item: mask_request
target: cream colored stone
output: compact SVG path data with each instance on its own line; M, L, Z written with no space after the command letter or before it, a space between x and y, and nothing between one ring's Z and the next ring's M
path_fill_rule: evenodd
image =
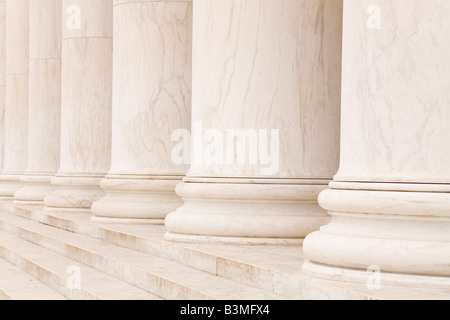
M176 143L171 141L172 132L178 129L190 129L191 55L192 9L190 1L149 1L115 1L114 14L114 68L112 166L107 178L101 182L101 188L107 192L107 196L94 204L92 209L95 221L110 222L123 222L146 223L163 223L166 215L182 205L182 201L175 193L175 188L189 168L185 165L175 165L171 159L171 153Z
M27 163L28 116L28 94L29 60L29 0L6 0L6 83L5 126L3 165L3 170L0 179L0 197L13 197L15 191L21 187L20 177L26 169Z
M0 67L0 168L3 168L4 140L5 134L5 119L6 97L6 0L1 0L0 3Z
M193 105L193 149L192 164L187 177L177 191L185 202L184 206L166 218L167 239L176 241L266 243L289 244L300 244L305 236L330 220L316 202L319 192L325 188L338 169L340 74L342 1L259 0L255 1L227 0L199 0L194 2ZM197 156L210 147L206 142L202 151L198 143L196 130L207 134L209 128L225 136L227 130L243 129L261 134L261 130L268 130L268 139L260 135L253 138L259 146L246 148L251 156L241 163L232 149L230 159L217 150L218 161L211 163ZM264 147L272 151L272 166L265 164L261 156ZM279 130L279 149L270 147L277 135L270 130ZM250 158L258 152L257 163Z
M0 273L2 276L2 280L0 284L0 300L6 300L2 296L2 292L10 298L7 300L67 300L62 295L44 285L38 280L16 267L0 258Z
M370 30L362 18L373 1L345 1L343 85L342 154L341 167L330 189L320 195L320 205L333 216L332 222L317 232L308 236L304 244L305 255L312 261L304 265L304 273L313 278L364 285L374 275L366 270L376 270L381 281L381 287L390 286L406 288L447 290L450 285L450 266L449 173L446 163L450 150L447 141L450 137L450 112L449 108L450 66L445 60L450 54L450 47L448 42L450 3L441 0L425 1L377 1L383 15L381 30Z
M72 1L64 0L62 4L63 23L62 34L62 95L61 152L60 167L56 176L52 180L52 185L58 189L45 197L45 203L49 209L62 210L69 209L89 209L93 203L105 194L99 189L99 183L110 167L111 127L112 55L112 0L101 0L97 1L83 0ZM73 6L78 7L80 15L79 29L73 11Z
M43 203L45 196L54 189L49 183L59 168L61 105L61 0L30 0L30 65L29 88L29 112L28 135L28 168L21 180L25 186L15 193L15 198L18 203Z
M91 238L61 230L9 214L5 214L0 217L0 246L0 258L4 258L23 269L28 268L38 279L42 279L48 283L50 279L55 279L56 283L51 285L70 298L83 294L96 293L91 290L84 290L90 287L94 288L109 299L125 299L129 298L142 299L156 295L165 299L217 299L222 300L227 298L241 300L257 299L267 300L282 299L281 296L241 283L227 279L177 263L117 246L103 241L96 241ZM83 286L78 290L68 291L64 281L69 276L65 270L74 263L82 269L81 273Z

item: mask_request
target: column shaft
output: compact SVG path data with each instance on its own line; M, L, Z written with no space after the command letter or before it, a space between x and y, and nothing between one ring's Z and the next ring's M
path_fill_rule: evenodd
M112 60L112 0L63 0L62 11L63 15L62 48L62 108L60 164L60 168L56 176L52 180L52 185L58 188L44 199L48 209L61 210L90 209L92 203L102 197L103 193L99 187L100 180L105 176L110 166L111 130Z
M13 197L14 193L21 187L20 177L25 171L27 167L28 113L29 49L29 0L6 0L6 90L5 125L4 161L2 174L0 176L0 197Z
M61 104L61 0L30 0L30 63L29 86L29 111L28 134L28 168L21 180L25 186L15 193L16 204L43 204L44 198L52 189L50 182L59 168Z
M177 189L185 204L166 218L167 240L198 242L300 244L305 236L329 221L328 215L317 206L317 196L327 185L337 170L338 162L341 36L342 2L334 0L196 0L194 5L192 165L186 179Z
M101 186L107 193L106 197L95 203L92 209L95 221L108 222L149 223L163 223L166 215L181 205L181 200L175 193L175 187L187 173L188 166L171 162L171 152L175 145L171 138L172 132L178 129L190 129L191 69L191 54L192 12L191 1L115 1L114 14L114 66L112 166L107 177L101 182Z
M6 0L0 0L0 171L2 170L3 166L4 145L5 131L5 118L6 96Z

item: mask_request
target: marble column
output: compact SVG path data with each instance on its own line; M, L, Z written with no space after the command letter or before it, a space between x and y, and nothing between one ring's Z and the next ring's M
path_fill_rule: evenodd
M99 188L99 183L109 170L110 164L111 132L112 67L112 0L63 0L62 5L63 22L62 20L62 75L61 84L62 88L61 103L61 131L60 168L57 174L51 181L56 190L48 195L44 200L48 210L68 211L89 209L93 203L104 195L103 191Z
M28 112L28 88L29 66L29 0L6 0L6 87L5 118L4 157L3 171L0 176L0 197L12 198L14 194L21 186L20 178L27 168Z
M107 194L104 198L94 204L92 210L94 216L93 221L111 223L118 222L163 224L166 215L182 205L182 201L175 193L175 187L187 173L188 165L174 163L171 158L172 150L177 144L170 138L175 130L190 128L191 92L192 6L191 0L177 1L151 1L115 0L114 5L114 47L112 165L108 176L100 184Z
M166 240L186 242L300 245L304 237L329 221L329 217L317 204L317 196L327 185L338 169L339 147L340 79L341 47L342 1L336 0L195 0L194 4L193 41L193 87L192 164L184 183L177 187L177 194L184 199L184 205L166 218Z
M29 98L28 147L28 169L21 178L24 187L15 192L15 204L43 204L44 198L53 189L50 183L59 168L60 133L61 111L60 113L61 98L61 0L30 0L30 43Z
M448 289L450 285L450 168L448 161L450 154L450 65L447 60L450 55L450 3L446 0L412 1L363 0L344 2L344 46L342 108L342 132L341 167L330 188L320 195L320 205L333 216L331 224L308 236L304 244L305 255L311 260L302 267L306 276L338 282L366 284L372 271L377 271L381 287L393 286Z
M2 170L3 166L4 143L5 129L5 117L6 95L6 0L0 0L0 171Z

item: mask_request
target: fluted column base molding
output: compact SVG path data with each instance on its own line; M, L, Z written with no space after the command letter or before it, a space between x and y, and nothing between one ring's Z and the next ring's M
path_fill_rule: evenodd
M45 197L53 191L54 191L55 187L51 185L51 181L55 174L26 174L21 176L20 180L23 184L23 187L18 190L14 193L15 204L20 205L43 205Z
M74 212L74 210L89 211L91 208L93 203L103 197L105 193L100 187L100 181L105 177L96 175L88 176L66 176L58 175L51 180L52 184L56 189L45 197L45 211L68 212Z
M442 184L351 183L332 182L330 190L323 191L319 198L320 205L332 215L332 222L306 238L304 245L304 252L311 262L306 263L303 270L305 274L316 278L355 283L368 280L368 270L379 270L384 285L403 286L427 289L450 287L450 186Z
M16 173L2 173L0 176L0 200L3 199L13 199L16 191L23 187L23 183L21 181L21 176L23 175Z
M108 175L106 179L102 180L100 184L101 188L106 192L106 196L94 204L92 208L93 217L91 221L101 223L152 224L158 224L163 225L167 215L180 207L183 203L180 197L176 195L175 190L176 186L182 182L182 177L178 177L172 176L166 177L139 175Z
M329 181L322 180L272 179L226 179L204 178L187 178L177 188L177 193L185 201L184 206L169 215L166 219L166 227L168 231L165 236L166 240L179 242L196 243L259 245L301 245L306 235L319 229L321 225L328 223L330 219L326 212L319 207L316 201L318 194L327 187Z

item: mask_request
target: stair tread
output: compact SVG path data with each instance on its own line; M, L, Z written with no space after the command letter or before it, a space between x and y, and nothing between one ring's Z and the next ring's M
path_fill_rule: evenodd
M251 264L260 267L283 273L298 273L298 267L305 259L301 247L291 246L284 247L274 246L257 246L235 245L208 245L181 243L170 243L170 247L175 247L209 255L216 258L226 258L246 264ZM162 240L165 230L164 226L152 225L117 224L107 225L90 222L90 214L84 213L79 213L73 214L53 212L49 213L33 208L22 206L25 210L33 211L33 214L41 217L40 221L50 219L52 223L57 220L75 224L84 231L88 228L96 228L100 231L108 231L122 235L124 238L129 237L154 243L167 244L165 240ZM276 259L271 259L271 257L276 257Z
M63 295L52 289L20 269L8 262L0 258L0 291L2 291L3 295L12 300L67 300Z
M0 220L5 230L14 233L62 254L70 256L70 250L80 250L99 259L106 259L105 262L115 263L128 268L158 277L165 281L169 281L195 290L204 295L219 299L283 299L283 297L245 284L230 280L172 261L129 249L84 235L70 232L10 214L6 213L0 216Z
M22 239L5 231L0 231L0 255L4 258L13 254L13 258L18 256L31 262L35 265L56 275L61 279L66 280L72 275L68 271L70 267L75 267L79 268L81 277L81 287L101 299L110 300L122 299L121 300L131 299L136 300L140 299L159 300L160 298L141 289L119 280L61 255L51 250L42 247Z
M305 260L302 247L258 246L209 244L205 245L171 242L163 239L165 231L164 226L152 225L118 224L101 224L92 222L90 212L49 212L38 206L16 206L14 213L22 217L61 229L95 238L127 248L155 256L201 270L234 281L247 284L265 291L274 293L290 299L300 299L302 275L300 267Z

